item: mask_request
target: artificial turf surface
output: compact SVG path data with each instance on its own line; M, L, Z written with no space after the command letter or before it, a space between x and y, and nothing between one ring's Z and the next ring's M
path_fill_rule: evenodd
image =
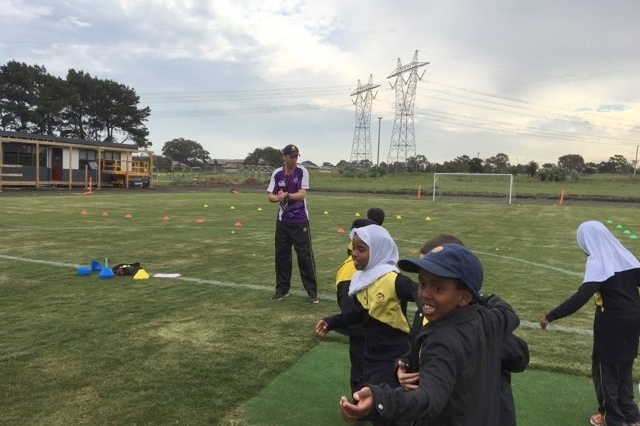
M341 395L347 394L349 365L347 344L338 342L321 343L302 358L288 370L270 383L260 394L243 405L241 409L246 424L254 426L333 425L345 424L339 415L338 404ZM590 378L535 370L527 370L512 376L512 384L517 413L517 425L522 426L538 426L542 425L565 426L588 425L590 415L596 412L596 404L592 383Z

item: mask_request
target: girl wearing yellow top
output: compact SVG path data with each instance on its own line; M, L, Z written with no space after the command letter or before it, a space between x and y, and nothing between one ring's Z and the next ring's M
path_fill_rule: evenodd
M352 257L356 271L349 283L348 295L353 303L351 308L333 316L321 319L316 326L316 333L323 337L328 331L357 324L361 325L364 340L362 366L363 382L367 384L379 384L386 383L392 386L399 386L395 373L395 362L408 348L408 338L409 326L406 315L407 302L415 302L417 291L417 284L407 277L401 274L396 266L398 259L398 249L393 239L383 227L376 225L371 225L360 228L352 229L350 235L353 244Z

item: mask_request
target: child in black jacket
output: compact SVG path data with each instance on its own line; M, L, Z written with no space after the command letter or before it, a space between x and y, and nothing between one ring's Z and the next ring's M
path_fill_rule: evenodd
M429 322L419 333L417 340L421 348L419 384L415 390L408 390L381 385L368 385L353 395L353 403L343 396L339 402L342 418L349 422L364 418L373 421L414 421L416 425L443 426L494 426L500 422L500 400L495 396L500 393L502 341L520 324L518 317L508 304L496 296L484 297L480 295L483 273L481 262L465 247L457 244L446 244L435 248L422 259L403 260L398 263L399 269L409 272L418 272L420 284L418 294L420 308Z
M524 371L529 363L529 354L527 341L513 334L509 334L504 341L501 361L502 371L502 381L500 395L500 423L496 426L516 426L517 422L515 405L511 385L511 373ZM399 382L403 388L409 390L417 388L419 377L419 355L420 347L416 342L422 327L428 323L419 308L415 316L410 332L410 350L398 360L398 367L396 372ZM464 245L460 239L452 235L446 234L440 234L426 242L420 250L419 257L423 258L429 251L438 246L450 243Z

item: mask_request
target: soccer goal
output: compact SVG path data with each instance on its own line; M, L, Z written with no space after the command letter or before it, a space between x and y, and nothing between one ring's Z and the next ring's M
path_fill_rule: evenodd
M434 173L433 178L433 201L447 199L457 197L463 197L479 199L487 201L496 200L505 201L511 204L513 191L513 174L471 173Z

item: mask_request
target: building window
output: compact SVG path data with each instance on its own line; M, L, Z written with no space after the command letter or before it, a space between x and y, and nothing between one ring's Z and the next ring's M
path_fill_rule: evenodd
M121 158L121 156L119 152L114 152L104 151L102 154L102 158L105 160L120 160Z
M35 166L35 145L14 143L6 143L2 144L3 150L3 163L9 165L31 166Z
M97 162L97 150L92 150L80 149L78 154L79 156L79 168L84 170L85 166L90 168L92 167L88 164L93 162L93 163Z

